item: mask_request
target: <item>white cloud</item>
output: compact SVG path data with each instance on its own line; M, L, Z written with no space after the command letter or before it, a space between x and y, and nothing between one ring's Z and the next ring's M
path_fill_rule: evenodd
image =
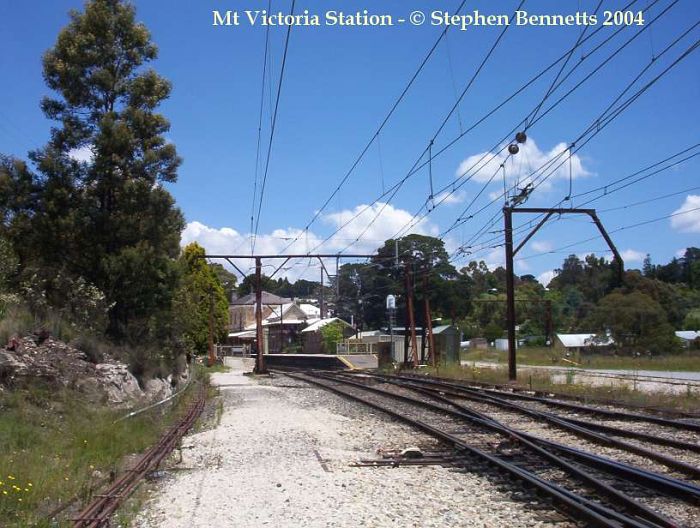
M503 248L492 248L488 253L483 259L484 262L489 269L492 270L499 267L505 267L505 256Z
M568 179L571 166L571 174L574 179L588 176L592 174L583 166L581 158L575 154L571 156L570 163L566 143L559 143L548 151L542 151L532 138L528 138L526 143L519 145L520 149L519 153L510 157L505 149L500 152L483 152L467 157L459 166L456 172L456 176L460 177L472 175L472 180L480 183L486 183L493 178L493 183L502 185L501 165L505 163L505 173L510 187L518 181L521 188L532 181L531 173L544 165L543 174L547 175L552 171L552 175L538 188L543 189L550 188L553 181ZM555 161L551 160L558 155Z
M545 241L533 241L530 245L533 251L541 253L548 252L553 249L551 242Z
M681 258L685 256L686 250L687 249L680 249L675 252L675 256L678 258Z
M323 215L323 222L339 230L322 248L336 250L343 249L357 238L361 237L360 241L353 245L352 251L369 252L373 251L387 239L393 236L412 221L413 215L405 210L397 208L389 204L379 202L371 206L359 205L354 208ZM439 233L438 227L423 218L412 224L410 232L435 236Z
M276 229L269 233L258 234L256 238L255 254L298 254L341 251L361 235L362 239L350 248L346 253L374 253L386 240L394 235L412 219L412 214L405 210L379 203L369 207L361 205L354 208L324 215L320 218L335 230L348 223L326 242L322 244L324 238L315 233L296 228ZM187 224L181 236L181 246L197 241L210 254L249 254L251 250L251 235L241 233L229 227L214 228L193 220ZM320 267L316 259L311 262L307 259L291 262L281 269L277 276L286 276L293 281L303 275L307 278L317 280L320 275ZM422 218L409 232L436 236L440 230L433 224ZM249 273L253 263L251 259L233 259L233 262L244 272ZM329 270L336 268L334 259L325 263ZM283 261L264 263L275 267ZM274 268L265 268L264 273L271 274Z
M700 233L700 195L688 195L679 209L675 210L673 214L678 216L671 217L671 226L681 232L696 233Z
M646 253L642 252L632 249L628 249L621 252L622 259L626 262L639 262L643 261L646 256Z
M466 191L458 190L453 192L445 191L439 194L434 197L434 201L436 205L451 205L461 203L463 203L466 197Z
M544 272L537 276L537 279L543 286L547 287L551 281L556 275L556 272L553 270L549 270Z
M528 261L522 259L518 259L516 258L514 262L515 267L518 272L522 273L526 273L530 271L531 271L531 267L528 262Z
M76 161L83 162L92 162L94 157L94 153L91 145L87 145L76 149L73 149L68 152L69 157Z

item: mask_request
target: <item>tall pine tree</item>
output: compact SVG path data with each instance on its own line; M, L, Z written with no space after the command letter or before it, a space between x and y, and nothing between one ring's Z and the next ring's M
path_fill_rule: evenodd
M160 184L175 181L180 160L173 145L167 142L164 135L169 129L169 122L155 110L170 94L171 84L145 65L156 58L157 50L146 27L136 21L134 6L121 0L90 0L83 12L71 11L71 21L60 33L54 47L45 53L43 64L45 81L57 96L44 98L41 105L46 116L57 122L47 146L30 154L40 173L39 205L33 220L33 236L43 262L87 279L104 292L111 305L109 316L109 333L116 339L143 340L151 330L149 320L160 311L169 310L177 276L173 260L178 254L183 218L172 197Z

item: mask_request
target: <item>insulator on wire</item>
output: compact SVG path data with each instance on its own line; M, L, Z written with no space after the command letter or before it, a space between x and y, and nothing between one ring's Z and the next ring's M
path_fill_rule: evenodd
M522 132L517 132L515 136L516 142L522 144L526 142L527 138L527 137L526 133L521 131Z
M519 152L519 148L517 144L515 143L513 143L508 146L508 150L511 155L514 155L518 153Z

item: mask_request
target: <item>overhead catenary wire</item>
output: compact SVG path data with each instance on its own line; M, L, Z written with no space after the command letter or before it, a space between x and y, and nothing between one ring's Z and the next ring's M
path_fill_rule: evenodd
M262 126L265 92L265 86L267 73L268 55L270 31L270 26L268 25L265 32L265 38L262 73L259 113L256 152L254 172L254 181L250 220L251 246L251 255L254 251L254 239L252 235L254 231L254 223L255 207L257 195L258 175L259 172L262 131ZM268 0L268 13L271 9L271 0Z
M506 98L466 129L433 154L433 160L438 157L454 146L457 142L493 115L552 69L568 55L569 51L567 51L526 82L512 94ZM390 202L402 184L428 163L419 161L425 156L425 150L422 155L403 178L376 198L368 205L363 207L347 221L341 225L329 236L322 242L324 243L331 239L337 233L359 217L363 213L388 196ZM453 184L444 187L436 192L441 198L436 205L440 205L456 190ZM597 47L588 54L586 58L592 54L626 28L628 26L622 26ZM495 145L497 146L515 133L525 121L520 123L501 140ZM604 28L600 26L579 43L581 45ZM639 0L632 0L621 9L628 9ZM414 219L425 207L425 203L421 209L414 215ZM452 186L450 194L444 192ZM654 4L659 0L654 0ZM565 80L564 78L559 84Z
M580 204L581 207L588 205L595 201L609 196L623 189L674 168L700 155L700 142L681 150L632 173L614 180L606 184L573 195L574 198L586 196L598 192L600 194ZM465 254L461 250L473 249L473 244L500 220L500 209L491 218L478 232L471 236L467 243L462 245L454 252L453 257L458 253ZM541 216L540 215L514 228L514 233L520 232L533 226ZM492 249L494 241L501 240L500 235L483 241L482 245ZM490 233L499 234L504 231L500 229ZM561 205L561 201L553 207Z
M387 124L398 107L401 103L420 74L449 30L451 26L447 25L440 33L438 37L420 63L417 69L390 108L369 140L331 193L321 206L315 211L313 216L310 221L306 224L304 229L308 230L325 210L328 205L345 184L353 173L381 132ZM457 14L461 11L467 0L462 0L458 7L454 12ZM283 253L289 249L297 239L295 239L283 249Z
M588 128L571 143L576 146L575 152L579 150L597 135L660 79L698 48L700 41L696 41L669 65L631 96L614 109L615 104L621 99L619 95ZM567 150L563 151L546 162L530 175L534 189L543 184L566 160L561 161L558 165L552 166ZM466 219L470 219L496 202L496 198ZM460 216L447 231L452 230L466 220ZM623 91L622 95L628 91L640 77L638 75ZM536 172L549 170L548 174L543 173L537 177L533 177Z
M669 10L679 0L675 0L656 17L624 43L620 47L580 81L563 95L543 113L538 116L536 120L531 120L530 127L543 118L548 114L585 82L589 79L633 41ZM506 145L502 145L499 151L495 152L488 151L476 162L468 169L462 173L452 182L442 189L452 188L436 205L436 207L449 198L449 196L465 184L494 158L500 154L506 147ZM411 223L422 220L430 211L418 219L418 215L426 208L422 207L413 217L402 230L405 231L407 225L410 230ZM513 134L521 125L516 125L497 145L501 144L513 135ZM461 221L466 213L476 201L472 201L459 216L457 220ZM473 173L471 171L485 159L491 153L491 158ZM681 38L689 33L696 26L692 26L671 45L675 45ZM573 71L573 68L557 85L557 87L563 83ZM628 90L636 81L648 68L650 64L640 74L628 87ZM484 185L486 187L492 182L495 177L495 172L492 177L488 179ZM498 196L490 203L495 203L500 200L503 196ZM599 49L600 45L590 52L587 57ZM529 121L527 116L521 123ZM456 227L462 223L459 223L450 227ZM579 62L574 68L579 67L581 63ZM475 215L471 215L466 219L470 219ZM479 192L480 196L485 189ZM625 94L626 90L618 98ZM609 37L606 42L611 38Z
M432 151L432 145L458 107L461 101L469 90L489 60L510 26L510 23L505 25L492 45L469 80L459 96L429 141L427 147L421 154L414 164L409 174L410 174L425 156L427 152ZM394 185L388 200L384 203L380 205L379 209L372 219L362 231L355 241L343 248L340 252L344 252L358 242L380 216L388 204L399 191L407 179L407 177ZM515 11L520 10L524 4L526 0L521 0ZM432 155L429 161L432 162ZM326 239L330 239L332 235ZM509 18L512 19L514 15Z
M251 251L253 255L258 231L268 173L270 162L273 143L277 120L280 99L282 90L284 75L286 64L292 25L290 24L287 28L286 36L278 84L275 104L273 114L265 165L261 187L257 212L253 234L253 238ZM293 15L295 6L296 0L291 1L290 15Z
M635 34L632 38L627 41L602 63L573 88L566 93L542 115L535 120L531 119L534 110L512 129L479 159L453 181L436 192L441 199L419 219L420 214L426 210L426 202L421 206L407 223L397 232L396 237L410 229L429 214L469 181L493 159L507 147L503 143L513 136L522 126L529 122L531 126L544 117L585 82L589 79L632 41L639 35ZM548 95L535 108L539 108L549 95L558 89L581 64L621 32L627 26L622 26L601 42L576 64L572 68L552 89L548 90ZM597 33L601 27L586 38L577 40L577 44L518 90L516 94L571 54L575 49ZM461 137L460 135L435 155L439 155ZM651 25L671 7L678 0L675 0L667 9L646 26ZM484 186L488 186L495 177L495 173ZM500 150L495 153L491 152L501 144ZM626 9L637 1L634 0L624 8ZM477 165L481 165L475 172L471 172ZM482 163L490 154L491 158L484 163ZM514 94L505 101L516 95ZM419 165L418 170L423 166ZM654 0L654 4L659 0ZM555 80L559 78L560 73Z

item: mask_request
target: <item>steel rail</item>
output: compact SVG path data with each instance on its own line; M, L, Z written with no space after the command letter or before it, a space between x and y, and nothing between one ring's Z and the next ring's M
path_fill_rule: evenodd
M631 510L661 526L677 526L674 522L641 504L625 494L620 492L609 485L593 477L544 449L539 445L532 445L533 440L535 444L541 439L521 432L483 414L455 403L434 391L418 387L409 387L415 391L459 409L455 412L436 406L427 402L407 396L395 394L378 388L365 385L352 380L346 380L350 384L377 393L419 405L435 411L446 413L451 415L497 432L510 440L514 439L567 472L585 482L601 493L624 505ZM664 489L664 494L690 500L696 503L700 503L700 488L695 488L695 493L686 487L685 482L677 481L678 486L673 486L674 493ZM345 374L332 374L321 375L327 379L335 381ZM636 473L633 478L629 480L638 484L646 480ZM654 481L648 488L658 490L663 489ZM619 477L612 468L608 467L609 472ZM615 470L622 469L615 466ZM668 483L665 478L664 484Z
M569 409L603 416L607 416L623 420L645 421L678 429L684 429L696 432L700 432L700 423L696 423L679 420L675 420L653 416L646 414L607 410L580 404L558 401L543 397L533 396L489 388L487 383L480 389L507 398L519 399L538 402L557 407ZM425 376L411 376L403 375L405 379L419 380L423 379L427 382L460 388L471 388L463 384L455 383L454 380L449 381L444 378L428 378ZM482 385L478 382L475 382L476 385Z
M532 393L537 397L541 397L547 399L555 398L567 402L575 402L586 405L593 404L611 406L621 406L630 409L658 413L669 419L673 420L670 416L676 417L674 419L691 419L700 420L700 413L696 412L681 411L677 409L662 408L636 404L628 402L623 402L612 399L583 397L567 394L553 392L509 385L507 386L470 379L464 381L472 386L476 386L499 391L506 391L514 396L523 393ZM442 378L431 375L431 379L446 381L458 381L452 378ZM424 374L420 377L426 377Z
M167 457L187 431L192 427L204 408L206 395L206 386L202 385L197 400L191 404L185 416L165 433L155 445L151 447L136 465L132 469L128 470L95 500L84 509L74 520L74 528L96 528L108 525L110 517L127 497L131 494L148 472L158 467L163 460Z
M602 434L591 429L586 426L577 425L555 415L531 409L515 403L488 394L484 394L478 389L470 389L466 387L446 384L460 391L463 397L478 401L482 403L495 405L543 420L576 435L603 445L620 449L651 459L677 471L682 472L695 478L700 478L700 468L650 449ZM434 382L421 379L419 383L434 384ZM398 379L409 379L409 378L398 377ZM417 380L410 378L411 382ZM630 436L634 432L628 432Z
M573 509L578 515L577 520L586 520L594 526L659 526L676 527L678 524L640 504L603 482L589 475L581 477L593 487L620 502L624 503L626 508L644 517L644 520L629 517L562 488L556 484L542 479L528 471L468 444L453 435L367 399L326 384L308 375L285 373L291 377L316 384L334 392L354 399L386 413L460 449L471 453L531 484L548 495L568 510ZM332 376L314 373L314 376L335 383L342 383L428 408L441 413L456 415L462 418L475 419L467 414L449 410L411 397L400 395L372 387L353 381ZM481 425L493 429L498 429L509 438L518 440L551 461L557 460L556 465L578 475L584 475L581 471L559 458L500 426L494 423L484 421Z
M456 408L465 413L472 415L485 421L493 422L528 439L542 446L563 452L580 463L606 472L617 477L624 475L625 479L640 485L663 493L667 495L689 501L695 504L700 504L700 487L691 483L640 468L582 450L516 430L489 416L464 406L443 396L434 389L428 389L412 387L414 391L415 389Z
M700 453L700 444L669 438L642 432L628 430L606 425L579 420L543 412L542 414L556 418L560 420L576 426L600 431L606 433L637 439L666 446ZM450 394L456 397L466 398L468 397L487 404L494 403L489 399L482 397L478 390L465 394L466 388L445 387L440 383L441 391L446 394ZM371 375L386 381L389 379L386 375L372 374ZM419 383L424 384L432 384L432 381L420 380ZM414 378L402 378L413 382Z

